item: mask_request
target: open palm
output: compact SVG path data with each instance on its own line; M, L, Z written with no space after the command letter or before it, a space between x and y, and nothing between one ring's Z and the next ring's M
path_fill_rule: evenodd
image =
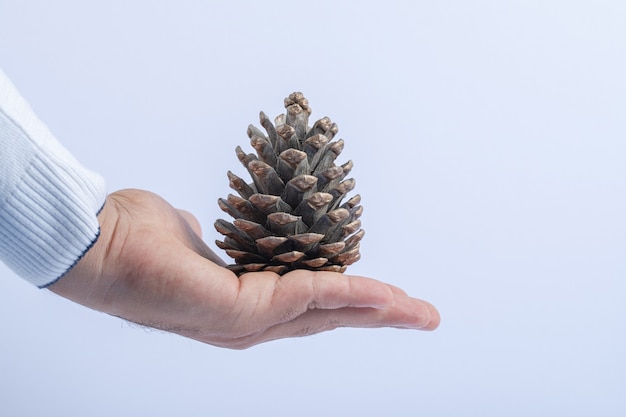
M50 287L52 291L81 304L134 322L183 335L213 345L238 349L275 339L308 335L340 327L392 327L431 330L437 327L440 319L437 310L427 302L410 297L400 289L373 279L328 272L294 271L282 276L268 272L247 273L239 278L224 266L224 262L202 242L199 223L191 214L174 208L159 196L143 190L122 190L109 195L99 218L101 234L97 242L66 275Z

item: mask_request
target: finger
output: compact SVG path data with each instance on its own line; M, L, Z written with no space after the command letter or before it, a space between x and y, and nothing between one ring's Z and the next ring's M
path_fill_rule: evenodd
M393 293L388 285L374 279L337 273L328 272L295 271L290 274L285 275L281 278L275 295L285 294L291 297L295 294L301 297L302 301L306 301L307 309L332 309L346 307L363 307L382 308L388 306L393 300ZM292 303L294 299L286 299L287 303Z
M404 290L396 286L387 283L386 285L388 285L391 289L391 290L394 294L405 295L406 297L407 293Z
M430 303L410 297L398 297L392 305L386 308L359 308L351 307L332 310L310 310L292 321L274 326L275 329L279 329L284 338L289 334L312 334L338 327L348 327L367 328L390 327L424 330L432 330L439 325L439 315L437 311Z
M427 304L427 305L431 312L431 323L422 330L434 330L439 326L441 319L440 315L437 309L433 305L428 302L423 300L418 300L421 302ZM386 284L391 288L391 290L395 296L405 296L410 298L405 291L400 288L390 284Z
M279 277L275 274L265 273L244 274L240 279L241 300L252 299L257 301L254 317L252 319L265 328L281 323L291 321L309 310L318 309L335 309L347 307L359 307L384 308L394 303L394 295L390 287L383 283L372 279L329 272L318 272L298 270ZM259 302L259 294L264 294Z
M362 321L351 322L343 321L340 325L353 325L359 327L370 327L393 326L412 328L435 328L439 323L439 314L431 304L408 296L400 289L372 279L335 273L304 271L293 271L281 277L258 274L243 275L240 280L242 294L256 295L255 300L259 300L258 294L266 293L266 300L255 304L254 315L250 315L250 325L259 328L267 328L299 319L312 310L335 310L349 308L367 308L371 310L369 315L358 316ZM305 327L325 329L325 323L319 323L314 327L312 323ZM298 323L293 329L297 334ZM244 295L240 300L249 298Z
M278 324L264 331L239 338L227 340L227 346L233 348L246 348L261 343L282 338L301 337L335 329L341 327L368 328L391 327L405 329L433 330L439 325L439 313L431 304L424 301L408 297L396 301L392 308L387 309L350 307L333 310L310 310L290 322Z

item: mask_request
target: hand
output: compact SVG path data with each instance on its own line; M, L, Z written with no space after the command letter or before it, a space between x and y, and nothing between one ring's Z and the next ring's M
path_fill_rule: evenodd
M191 214L175 209L156 194L138 190L123 190L109 195L99 218L101 234L97 242L67 274L49 288L57 294L89 307L133 322L178 334L217 346L239 349L275 339L308 335L340 327L392 327L431 330L438 326L440 319L437 310L428 303L408 296L398 288L372 279L328 272L294 271L282 276L267 272L248 273L239 278L224 267L224 262L202 242L199 223Z

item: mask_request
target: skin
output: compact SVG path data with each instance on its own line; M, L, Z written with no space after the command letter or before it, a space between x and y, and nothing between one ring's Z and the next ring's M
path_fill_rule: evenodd
M101 234L97 242L64 277L49 287L53 292L83 305L133 322L182 335L212 345L236 349L242 349L275 339L304 336L342 327L392 327L410 329L433 330L439 325L440 315L430 303L410 297L399 288L368 278L328 272L294 271L282 276L268 272L247 273L239 278L224 267L224 262L203 243L199 223L190 213L174 208L159 196L143 190L122 190L109 195L106 203L98 217L101 227Z

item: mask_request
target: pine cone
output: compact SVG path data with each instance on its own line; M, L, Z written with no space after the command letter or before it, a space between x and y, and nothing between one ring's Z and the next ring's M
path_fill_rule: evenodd
M355 187L355 179L345 179L353 165L352 160L338 167L334 162L343 149L344 140L332 141L339 128L326 116L309 127L308 121L311 111L306 98L298 91L285 98L284 104L287 112L278 116L273 124L264 113L260 112L260 122L267 134L250 124L247 132L256 154L247 154L239 147L235 148L237 156L252 178L251 184L229 171L230 187L239 193L217 201L220 208L235 219L232 223L222 219L215 221L215 227L225 238L215 243L236 261L227 267L237 274L256 271L270 271L282 274L298 269L344 272L346 267L360 259L359 246L364 233L359 218L362 212L359 194L342 203L342 199Z

